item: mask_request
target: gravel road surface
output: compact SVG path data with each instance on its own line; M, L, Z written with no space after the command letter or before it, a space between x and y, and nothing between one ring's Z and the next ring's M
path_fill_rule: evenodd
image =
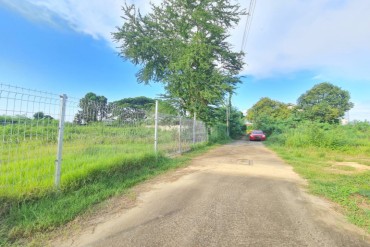
M335 205L305 192L305 181L296 174L292 169L260 142L236 141L236 142L216 148L193 160L190 166L170 172L135 188L128 194L120 198L113 199L107 207L100 213L52 243L57 246L174 246L178 247L187 246L304 246L370 246L369 236L362 230L346 222L345 218L337 211Z

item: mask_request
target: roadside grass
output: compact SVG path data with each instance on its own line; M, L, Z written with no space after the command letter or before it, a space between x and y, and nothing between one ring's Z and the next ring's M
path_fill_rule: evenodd
M365 229L370 233L370 123L366 121L364 122L356 122L345 125L341 125L304 121L284 126L280 128L268 138L266 145L273 150L283 159L293 167L295 171L308 181L308 188L310 192L328 199L340 205L345 215L348 217L349 221Z
M100 144L89 143L86 141L76 141L65 144L64 153L62 164L62 174L61 187L72 187L81 180L86 180L90 174L103 169L109 169L113 166L133 162L154 152L148 149L147 145L135 143L127 144L122 143ZM54 178L55 168L54 164L55 156L51 151L49 146L45 146L45 148L36 150L28 153L32 159L16 160L1 166L0 185L4 185L4 189L0 190L0 197L13 198L20 198L32 196L39 196L54 190ZM41 151L42 155L38 155Z
M0 246L24 246L32 236L45 234L72 220L90 209L95 205L113 196L121 194L131 187L139 183L166 171L186 165L191 158L208 150L212 145L203 145L197 145L195 149L188 153L174 158L168 158L161 154L157 156L145 153L135 155L129 159L126 158L126 162L121 160L121 164L116 164L115 159L110 163L115 165L109 165L109 159L106 166L97 168L93 171L89 171L89 176L82 176L79 174L77 179L72 175L66 179L74 182L68 183L58 192L50 192L38 197L24 197L0 198L0 203L4 204L0 212ZM86 162L93 162L92 159ZM85 168L82 172L86 172Z
M110 168L114 166L134 162L144 156L154 153L154 128L145 126L132 126L118 127L99 124L88 126L67 125L66 125L63 149L61 187L73 187L81 181L85 181L94 172ZM0 146L0 198L19 198L41 196L54 190L55 170L55 163L57 146L55 133L51 135L50 126L25 126L9 125L0 127L0 132L3 132L4 139ZM179 147L177 129L175 130L158 130L158 148L160 152L169 153L176 151ZM191 149L193 141L182 143L182 151Z

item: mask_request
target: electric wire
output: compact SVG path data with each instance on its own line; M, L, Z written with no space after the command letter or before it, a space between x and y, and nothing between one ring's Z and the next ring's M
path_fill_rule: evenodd
M241 49L241 51L244 51L246 47L247 41L249 36L251 24L253 19L253 16L256 4L256 0L251 0L250 2L248 11L247 16L246 22L243 34Z

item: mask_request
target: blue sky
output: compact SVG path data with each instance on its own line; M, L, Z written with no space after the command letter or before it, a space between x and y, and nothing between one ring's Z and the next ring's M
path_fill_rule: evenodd
M262 97L267 97L287 103L295 103L298 97L318 83L328 81L350 92L352 101L356 104L349 114L351 120L370 120L370 14L370 0L314 0L310 1L292 0L271 1L267 0L257 0L247 44L243 83L239 86L233 99L233 105L244 112ZM160 84L143 85L137 83L135 76L138 68L120 58L117 54L116 44L112 41L110 33L115 31L115 27L122 24L120 6L125 2L120 0L57 0L0 0L0 83L57 93L62 93L79 98L90 92L105 96L111 101L129 97L141 96L154 97L164 92ZM230 41L236 49L240 49L245 18L231 33ZM133 1L145 14L149 9L148 1ZM249 1L243 1L243 7L249 6Z

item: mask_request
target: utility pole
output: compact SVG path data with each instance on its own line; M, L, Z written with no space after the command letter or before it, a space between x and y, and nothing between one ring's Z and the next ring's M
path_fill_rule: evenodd
M228 102L226 104L226 118L227 132L227 136L230 136L230 123L231 107L231 99L232 95L233 94L229 93Z
M229 129L229 109L227 105L226 106L226 120L227 132L227 136L230 136Z

